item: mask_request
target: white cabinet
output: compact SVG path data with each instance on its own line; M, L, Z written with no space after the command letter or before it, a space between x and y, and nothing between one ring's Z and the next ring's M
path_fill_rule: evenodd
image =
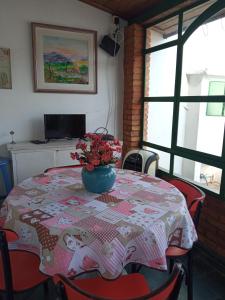
M55 158L55 162L56 166L73 165L75 164L74 160L71 159L70 154L70 153L75 151L73 146L73 149L61 150L56 150Z
M13 163L14 184L18 183L27 178L41 173L46 169L55 165L54 162L54 151L49 150L51 151L42 150L44 151L23 152L19 152L12 155L14 156Z
M79 162L71 159L70 153L75 151L75 146L78 141L78 139L70 141L50 141L49 143L45 144L20 143L14 144L8 144L7 147L11 154L12 158L13 171L14 185L29 177L37 175L44 172L46 168L68 165L79 164Z

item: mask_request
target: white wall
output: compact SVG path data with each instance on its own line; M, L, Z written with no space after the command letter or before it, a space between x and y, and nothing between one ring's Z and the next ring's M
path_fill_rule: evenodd
M33 93L31 29L30 22L36 22L95 30L98 32L98 45L102 37L110 32L112 19L111 15L102 11L75 0L0 0L0 47L10 48L11 52L12 80L12 90L6 90L0 89L0 155L7 155L5 144L10 142L9 130L15 130L15 141L23 141L42 138L44 137L43 123L43 115L46 113L85 113L87 121L87 131L93 131L100 126L105 126L110 103L114 103L108 127L109 132L114 134L121 138L122 134L122 112L123 78L123 47L120 49L119 54L116 58L111 57L98 47L97 51L98 55L98 91L97 95L79 94Z

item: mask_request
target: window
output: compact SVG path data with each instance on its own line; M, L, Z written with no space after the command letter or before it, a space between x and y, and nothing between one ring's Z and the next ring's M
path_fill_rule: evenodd
M188 10L181 10L178 14L146 28L146 42L144 51L145 61L145 78L143 106L143 135L142 146L157 150L162 158L159 167L162 171L188 180L204 188L210 193L217 194L221 198L225 199L225 140L224 136L225 114L225 62L224 58L225 48L225 1L208 1L200 5L194 6Z

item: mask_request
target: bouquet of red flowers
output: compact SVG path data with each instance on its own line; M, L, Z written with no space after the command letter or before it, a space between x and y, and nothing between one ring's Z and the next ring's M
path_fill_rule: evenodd
M85 165L85 167L88 171L92 171L95 167L107 165L116 163L120 159L121 147L120 141L116 139L109 141L103 140L103 135L98 134L89 133L85 135L86 141L81 141L76 145L76 149L82 150L78 152L71 153L71 158L75 160L79 160L80 163Z

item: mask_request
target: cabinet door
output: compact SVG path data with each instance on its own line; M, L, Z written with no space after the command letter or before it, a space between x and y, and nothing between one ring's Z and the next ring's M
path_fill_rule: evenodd
M70 156L70 153L75 151L75 149L73 148L69 149L63 150L56 150L56 166L63 166L74 165L79 164L79 161L75 160L72 160Z
M14 168L14 172L16 172L16 176L14 176L17 182L14 182L15 184L20 182L25 179L39 174L44 172L44 170L50 167L54 167L54 162L55 152L51 150L41 150L43 151L24 152L20 152L15 154L15 158L16 168L12 167Z

